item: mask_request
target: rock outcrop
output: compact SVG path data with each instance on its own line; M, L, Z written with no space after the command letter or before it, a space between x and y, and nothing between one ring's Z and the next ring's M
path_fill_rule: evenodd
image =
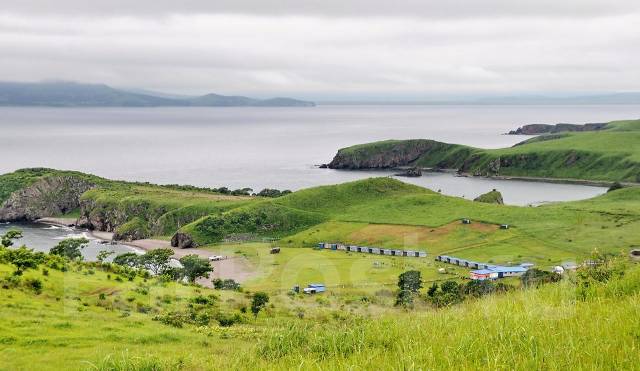
M411 167L413 168L406 169L404 172L396 174L396 176L411 177L418 177L422 176L422 172L421 168L417 167Z
M481 195L474 199L474 201L479 202L495 204L500 204L500 205L504 204L503 198L500 192L495 189L492 190L492 191Z
M180 232L178 232L172 237L171 242L171 247L186 248L190 248L197 247L197 245L190 235Z
M78 177L61 175L63 176L50 176L41 178L30 185L14 192L0 206L0 221L34 221L40 218L61 215L78 208L80 205L80 196L95 185L89 181Z
M551 134L563 132L578 132L604 130L608 123L588 123L583 125L577 124L559 123L557 124L535 124L525 125L515 130L510 131L507 135L528 135Z
M421 161L418 166L424 167L447 168L456 168L459 162L470 149L470 147L445 143L432 140L418 139L417 140L389 141L380 142L340 149L333 159L327 166L332 169L386 169L407 166L415 166L417 161Z

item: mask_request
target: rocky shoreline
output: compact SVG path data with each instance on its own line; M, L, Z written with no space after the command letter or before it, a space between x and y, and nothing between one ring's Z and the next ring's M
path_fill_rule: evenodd
M518 129L509 131L506 135L529 135L552 134L564 132L575 132L596 131L605 129L608 123L597 123L577 124L559 123L557 124L531 124L520 127Z

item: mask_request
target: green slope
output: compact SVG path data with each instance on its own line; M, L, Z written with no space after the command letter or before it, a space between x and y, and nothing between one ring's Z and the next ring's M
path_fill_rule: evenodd
M497 175L560 178L605 181L640 182L640 120L610 122L606 130L591 132L576 132L545 135L534 138L513 147L493 150L486 150L425 140L387 141L359 145L339 150L329 166L333 168L355 169L370 168L387 168L401 166L416 166L432 168L454 168L464 173L493 176Z
M280 237L289 235L328 220L333 216L342 214L350 208L369 203L381 198L386 198L409 194L432 194L429 190L387 178L375 178L367 180L351 182L338 185L324 186L298 191L283 197L263 201L218 215L206 216L182 228L180 232L190 235L198 245L220 242L225 239L237 237L247 238L264 237Z
M70 213L85 226L116 233L118 239L144 238L152 236L160 236L169 237L181 227L197 219L207 215L216 215L234 208L244 206L260 199L255 197L233 196L218 193L211 190L193 187L161 186L144 183L113 181L80 172L40 168L22 169L11 173L0 175L0 206L13 193L27 189L32 186L38 188L31 199L26 199L25 209L45 210L53 209L48 205L57 203L57 197L63 198L75 190L66 188L70 182L60 183L42 183L43 180L59 178L81 180L91 184L92 189L77 192L75 210ZM38 217L60 216L43 214Z
M322 241L333 241L385 247L405 247L426 250L431 254L450 253L464 257L498 261L503 263L531 260L542 264L582 259L596 249L608 252L626 251L636 245L640 238L640 188L626 188L586 201L551 204L534 208L482 203L442 195L389 178L374 178L333 186L319 187L296 192L288 196L251 205L214 216L208 216L184 227L180 231L191 235L199 245L215 243L243 234L252 237L278 237L283 246L310 247ZM463 226L459 221L469 217L473 222L471 226ZM500 224L508 224L512 227L506 231L497 229Z
M640 303L640 266L628 266L622 275L615 275L607 282L590 281L587 288L581 289L570 279L537 289L517 290L470 300L450 308L432 309L416 297L416 308L409 310L393 308L391 289L381 289L379 295L344 296L333 286L329 295L311 297L285 295L270 290L271 304L256 318L240 311L251 301L246 293L221 291L138 277L123 281L112 266L69 264L66 272L44 267L27 271L22 277L12 278L13 267L0 262L0 280L4 286L0 300L0 370L211 370L216 369L277 370L306 368L321 369L385 369L412 369L419 365L427 369L555 369L559 367L606 369L635 369L640 361L640 353L631 351L640 346L637 310ZM230 327L221 327L216 319L220 314L235 315L242 321ZM155 320L168 315L183 320L178 328ZM36 280L42 282L42 291L36 294L28 283Z

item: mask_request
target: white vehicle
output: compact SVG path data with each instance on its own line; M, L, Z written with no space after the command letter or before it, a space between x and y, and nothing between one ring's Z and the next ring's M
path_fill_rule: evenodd
M214 255L209 257L209 261L219 261L225 259L225 257L224 256Z

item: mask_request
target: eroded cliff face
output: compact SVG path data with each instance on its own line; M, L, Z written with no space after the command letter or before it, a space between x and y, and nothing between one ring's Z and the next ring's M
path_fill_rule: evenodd
M525 125L515 130L510 131L508 135L536 135L549 133L572 132L597 131L606 129L607 123L597 123L577 124L560 123L556 124L533 124Z
M123 240L127 241L146 238L152 235L161 233L161 228L158 221L168 210L161 207L153 207L145 202L123 202L117 203L103 202L99 202L91 198L86 198L81 200L80 205L80 217L78 220L78 226L92 230L110 232L114 232L114 240Z
M49 176L38 180L29 186L14 192L0 206L0 221L34 221L40 218L61 215L80 207L80 196L95 185L87 180L72 176Z
M394 143L385 144L373 151L367 148L355 149L348 148L339 150L333 159L327 166L333 169L380 169L391 168L410 165L424 155L435 150L440 146L449 146L446 144L430 140L408 140Z

